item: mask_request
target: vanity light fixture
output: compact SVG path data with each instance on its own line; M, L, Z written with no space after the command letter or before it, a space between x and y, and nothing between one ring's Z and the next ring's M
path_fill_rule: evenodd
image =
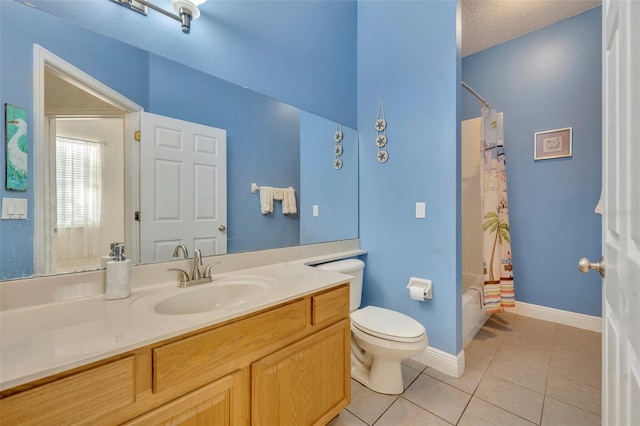
M190 33L191 20L199 18L200 14L199 6L208 0L170 0L173 8L177 14L168 11L146 0L111 0L132 10L142 14L147 15L148 8L152 9L181 23L182 27L182 32L186 34Z

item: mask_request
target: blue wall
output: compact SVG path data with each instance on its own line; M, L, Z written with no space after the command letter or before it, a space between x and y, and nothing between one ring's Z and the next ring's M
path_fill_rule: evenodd
M358 132L353 129L343 126L342 155L343 167L337 171L333 166L335 142L333 138L337 128L336 123L309 113L300 112L300 182L300 244L308 244L329 241L358 238ZM313 205L318 205L319 215L313 218Z
M515 290L515 296L518 301L596 316L601 316L601 280L595 272L584 276L577 269L577 260L584 256L596 261L601 256L601 217L592 212L601 193L601 8L598 7L555 24L462 59L463 80L489 101L497 110L504 112L504 123ZM569 158L533 161L533 137L535 132L565 127L573 127L573 156ZM466 92L463 98L463 119L479 116L480 104Z
M178 62L206 73L265 94L302 109L344 124L356 129L356 15L357 5L355 0L329 1L303 0L276 1L210 0L201 6L202 16L192 24L191 35L182 34L178 22L151 10L146 17L109 1L85 0L29 0L35 7L61 17L70 22ZM155 4L171 11L170 0L154 0ZM112 57L104 55L103 61L112 61Z
M363 306L371 304L396 310L416 318L426 327L430 346L456 355L461 349L461 339L457 325L460 321L459 186L459 56L456 37L457 6L455 0L431 2L401 1L362 2L358 3L358 118L360 137L360 234L362 247L367 250L363 299ZM374 126L380 100L384 101L385 116L388 123L387 131L389 160L384 164L377 163ZM433 299L422 303L411 300L405 287L411 276L433 279ZM415 219L415 204L418 200L426 202L427 219Z

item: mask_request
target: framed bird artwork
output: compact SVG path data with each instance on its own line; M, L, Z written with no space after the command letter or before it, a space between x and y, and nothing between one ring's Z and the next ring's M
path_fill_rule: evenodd
M28 160L27 137L27 111L10 104L5 103L5 117L6 157L6 190L26 191L28 187Z

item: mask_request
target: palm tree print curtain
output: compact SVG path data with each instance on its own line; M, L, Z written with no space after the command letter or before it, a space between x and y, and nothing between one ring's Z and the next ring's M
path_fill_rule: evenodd
M483 135L482 154L483 158L482 181L483 248L484 280L484 291L485 311L490 314L502 311L504 307L515 307L509 221L508 212L507 189L503 136L502 117L492 108L482 107L482 131Z

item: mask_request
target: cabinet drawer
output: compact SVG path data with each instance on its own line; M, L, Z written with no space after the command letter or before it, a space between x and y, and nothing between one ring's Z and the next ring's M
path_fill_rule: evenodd
M81 372L70 376L8 397L0 401L0 423L9 425L46 423L51 424L102 424L109 423L109 415L133 404L135 400L134 391L134 355L129 357Z
M307 321L307 303L303 299L276 309L257 315L172 343L153 349L153 391L157 393L169 390L173 392L184 392L213 381L236 363L240 366L242 357L280 341L305 328Z
M345 284L345 286L332 290L326 292L312 297L312 324L315 325L331 319L339 319L347 317L349 314L349 300L350 294L349 286Z

